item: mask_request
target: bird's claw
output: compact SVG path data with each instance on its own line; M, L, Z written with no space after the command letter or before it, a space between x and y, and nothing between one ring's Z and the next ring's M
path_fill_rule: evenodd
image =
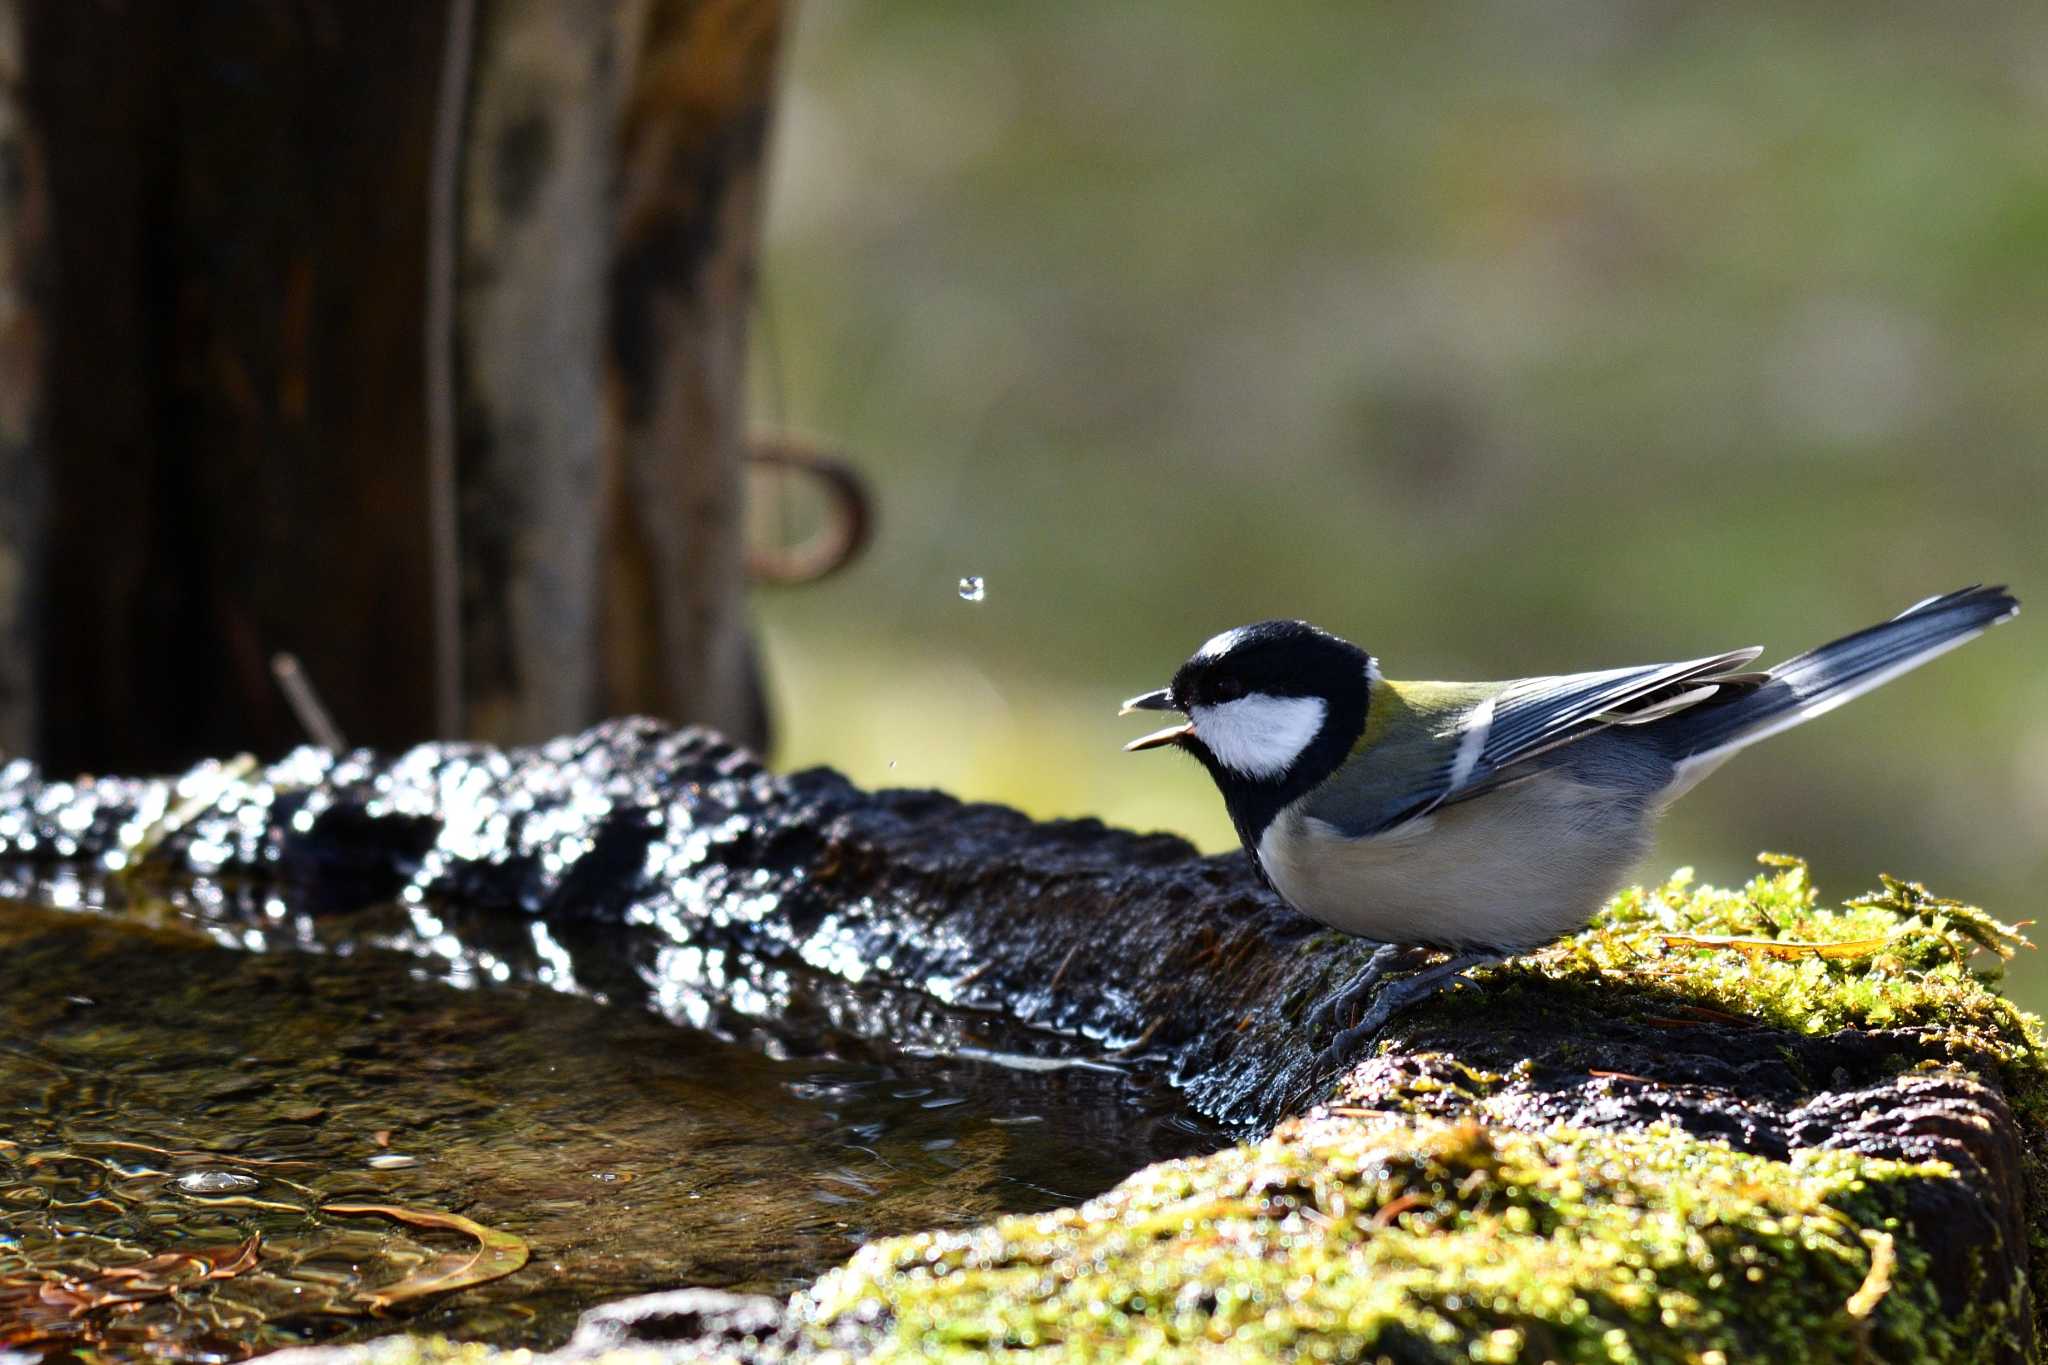
M1341 1030L1319 1054L1319 1065L1333 1071L1347 1062L1362 1043L1370 1042L1395 1015L1453 985L1477 986L1465 973L1468 969L1498 959L1486 953L1456 956L1385 987L1378 994L1370 1009L1352 1026ZM1355 984L1339 997L1347 1005L1356 988ZM1368 974L1386 950L1382 949L1368 966Z
M1403 951L1399 945L1387 943L1378 946L1359 975L1339 991L1320 1002L1309 1014L1307 1024L1311 1033L1320 1033L1330 1023L1344 1018L1369 995Z
M1370 1043L1384 1021L1372 1022L1361 1020L1360 1024L1339 1031L1318 1054L1317 1061L1319 1069L1329 1072L1335 1072L1344 1066L1361 1045Z
M1333 1070L1348 1060L1362 1044L1369 1044L1408 1000L1399 988L1410 983L1401 982L1387 988L1355 1024L1338 1032L1320 1054L1320 1061Z

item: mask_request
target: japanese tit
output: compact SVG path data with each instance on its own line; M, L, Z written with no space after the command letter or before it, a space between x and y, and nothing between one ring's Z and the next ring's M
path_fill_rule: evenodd
M2016 615L2018 604L2003 588L1976 586L1926 600L1897 617L1759 672L1749 668L1762 649L1748 648L1682 662L1498 682L1398 682L1382 677L1375 659L1358 646L1300 621L1271 620L1226 631L1203 644L1164 688L1128 699L1122 711L1178 711L1186 720L1129 742L1126 750L1181 747L1207 768L1259 876L1295 909L1340 931L1381 943L1362 976L1318 1013L1343 1017L1410 948L1445 949L1450 958L1381 991L1360 1023L1338 1035L1330 1052L1341 1055L1399 1011L1482 963L1540 946L1583 926L1648 849L1654 817L1738 750L1842 704Z

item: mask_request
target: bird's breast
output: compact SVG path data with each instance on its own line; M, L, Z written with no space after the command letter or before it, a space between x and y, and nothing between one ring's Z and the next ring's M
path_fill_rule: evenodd
M1648 819L1639 804L1620 802L1563 774L1545 774L1454 804L1384 832L1356 839L1303 812L1299 803L1281 811L1262 834L1255 854L1273 887L1297 910L1343 932L1383 942L1523 951L1578 929L1617 887L1648 844Z

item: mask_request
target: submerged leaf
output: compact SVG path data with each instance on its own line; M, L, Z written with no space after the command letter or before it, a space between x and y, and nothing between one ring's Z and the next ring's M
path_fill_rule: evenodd
M514 1235L486 1227L459 1215L380 1204L333 1203L320 1207L322 1213L348 1215L378 1215L420 1227L448 1229L473 1238L480 1244L472 1253L441 1258L433 1267L382 1289L360 1295L362 1303L376 1311L410 1299L461 1289L507 1276L525 1265L530 1254L526 1242Z
M102 1308L129 1311L131 1305L168 1298L201 1284L232 1279L259 1266L261 1237L258 1233L235 1245L165 1252L133 1264L98 1269L95 1274L46 1279L31 1271L25 1274L0 1274L0 1347L28 1345L80 1335L73 1324Z

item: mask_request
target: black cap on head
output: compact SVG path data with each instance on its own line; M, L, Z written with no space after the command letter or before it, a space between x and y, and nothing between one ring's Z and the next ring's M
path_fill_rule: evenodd
M1175 706L1184 711L1192 706L1220 704L1254 692L1279 697L1312 696L1330 699L1334 707L1355 695L1362 706L1369 656L1355 645L1302 621L1275 619L1239 627L1210 638L1177 672L1169 689Z

